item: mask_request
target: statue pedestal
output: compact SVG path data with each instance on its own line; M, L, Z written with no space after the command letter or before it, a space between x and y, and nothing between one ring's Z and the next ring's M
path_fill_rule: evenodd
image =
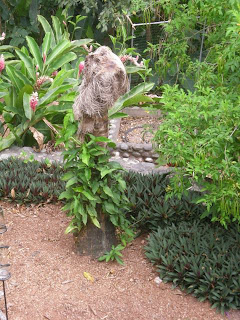
M78 234L74 234L77 254L82 255L88 255L94 258L98 258L106 253L106 252L111 250L112 246L117 244L117 240L115 232L115 228L113 224L109 220L107 216L102 213L100 213L98 219L101 225L101 229L96 227L93 223L89 222Z

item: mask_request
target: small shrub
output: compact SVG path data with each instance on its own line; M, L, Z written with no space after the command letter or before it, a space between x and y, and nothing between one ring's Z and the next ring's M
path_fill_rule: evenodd
M173 282L174 286L178 286L182 289L198 298L200 301L209 300L213 307L223 312L229 309L240 309L240 267L239 263L240 259L240 232L237 226L232 227L227 230L220 226L210 223L196 222L192 223L182 222L177 225L173 224L163 229L160 228L151 234L146 250L146 256L157 266L157 270L164 282Z

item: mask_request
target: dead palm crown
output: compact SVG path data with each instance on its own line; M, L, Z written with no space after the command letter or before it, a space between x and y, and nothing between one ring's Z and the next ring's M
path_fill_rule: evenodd
M78 138L82 141L84 140L85 134L90 133L96 136L108 136L108 109L112 107L116 100L128 90L129 84L125 68L119 57L112 52L111 49L105 46L101 46L92 53L89 53L85 61L84 71L82 83L79 87L79 94L74 102L73 109L75 119L79 121L78 134Z

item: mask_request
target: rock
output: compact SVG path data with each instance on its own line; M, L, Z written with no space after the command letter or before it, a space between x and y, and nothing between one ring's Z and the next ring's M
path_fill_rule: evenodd
M145 161L150 163L153 162L153 159L149 157L148 157L144 159L146 160Z
M140 153L135 151L136 152L132 152L132 155L135 157L140 157L142 155Z
M122 154L122 157L125 158L129 158L129 153L126 152Z
M162 279L159 278L161 277L156 277L154 280L155 283L159 285L161 282L162 284Z
M159 154L155 153L153 155L152 153L152 158L157 159L159 158Z
M152 144L145 144L143 147L144 150L147 151L151 151L152 149Z
M137 151L141 151L143 148L144 147L140 144L136 144L132 146L133 150Z
M120 146L120 149L124 151L128 150L129 148L129 147L126 143L122 143Z

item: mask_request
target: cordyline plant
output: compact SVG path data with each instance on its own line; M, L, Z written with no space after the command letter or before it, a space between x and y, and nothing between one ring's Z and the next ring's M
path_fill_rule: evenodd
M2 135L0 138L0 151L11 146L16 141L22 144L29 130L33 127L44 134L49 134L48 124L52 128L51 123L58 114L71 108L71 103L75 97L75 93L71 89L78 84L78 70L71 67L69 63L77 60L77 55L73 52L75 48L85 45L92 40L86 39L75 41L70 41L61 28L60 22L57 17L53 17L53 30L44 17L38 15L38 18L44 28L45 34L41 48L32 37L27 36L26 40L28 47L16 48L9 46L0 46L0 67L1 71L0 80L0 98L2 98L0 105L0 112L3 118L4 126L1 131ZM14 54L7 52L15 49L15 53L19 60L16 60Z

